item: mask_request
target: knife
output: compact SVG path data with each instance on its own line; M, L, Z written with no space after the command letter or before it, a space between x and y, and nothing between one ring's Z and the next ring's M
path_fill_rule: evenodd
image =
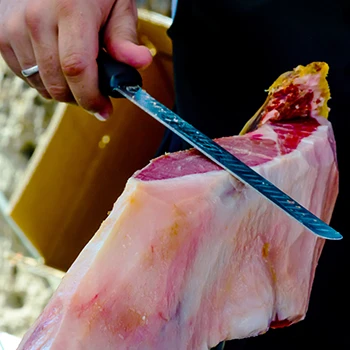
M342 235L328 225L266 179L226 150L210 138L205 135L155 99L142 89L142 78L138 71L132 67L120 62L114 60L102 49L97 60L99 69L99 79L100 89L103 94L115 98L126 98L161 123L218 165L224 169L241 182L252 187L291 217L296 220L314 234L325 239L336 240L342 239Z

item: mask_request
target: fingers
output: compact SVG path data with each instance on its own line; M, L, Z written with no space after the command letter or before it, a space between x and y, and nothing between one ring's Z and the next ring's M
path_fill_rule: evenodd
M114 58L138 68L146 67L152 62L152 55L146 47L138 45L136 32L137 14L134 0L107 0L103 1L71 0L48 1L44 7L42 0L18 0L18 4L6 9L12 13L10 17L0 12L0 50L6 62L15 73L23 79L20 71L38 64L40 71L26 80L45 97L64 102L76 101L80 106L100 117L106 118L112 113L112 105L110 99L101 94L98 87L98 72L96 60L100 48L99 41L100 30L107 21L103 38L106 48ZM5 36L2 30L6 26Z
M11 22L11 16L9 16L6 6L4 10L1 6L0 10L4 13L1 15L6 16L6 22L0 15L0 51L3 58L7 64L10 68L15 74L20 75L21 67L13 50L9 40L9 36L8 32L9 22Z
M31 77L25 78L22 76L21 71L23 69L29 68L37 64L29 35L25 25L23 12L20 13L13 15L8 19L6 27L7 44L2 49L2 54L5 60L13 71L21 78L27 81L30 85L34 87L46 98L50 98L50 96L46 90L42 82L39 74L35 74Z
M50 11L43 19L39 6L42 6L37 2L32 2L30 7L26 12L25 22L28 29L31 41L32 47L36 62L39 68L41 80L45 89L52 98L61 102L73 102L74 98L71 92L61 69L60 65L58 49L57 23Z
M113 8L108 22L105 28L104 39L104 43L107 50L110 54L113 57L117 60L128 64L136 68L146 68L152 61L152 56L148 48L137 44L137 11L134 0L118 0Z
M96 60L99 49L99 43L98 39L99 29L94 13L86 11L84 13L79 7L79 11L72 11L61 18L58 24L59 29L58 36L58 47L60 63L62 70L68 85L77 103L84 108L94 114L98 113L97 117L108 118L112 111L112 105L109 99L101 95L98 86L98 72Z
M1 55L6 63L9 67L15 74L19 75L21 70L21 67L14 52L12 48L8 43L3 37L0 37L0 47Z

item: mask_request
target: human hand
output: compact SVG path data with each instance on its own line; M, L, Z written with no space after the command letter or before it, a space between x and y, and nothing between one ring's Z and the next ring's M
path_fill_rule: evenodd
M51 98L61 102L76 103L100 119L107 119L112 111L112 104L108 97L102 96L98 88L98 72L96 60L100 47L104 46L113 58L137 68L143 68L151 63L152 57L148 49L137 44L136 26L137 22L137 12L135 0L0 0L0 51L5 61L15 74L25 80L45 98ZM21 71L35 65L39 66L39 72L27 78L23 77Z

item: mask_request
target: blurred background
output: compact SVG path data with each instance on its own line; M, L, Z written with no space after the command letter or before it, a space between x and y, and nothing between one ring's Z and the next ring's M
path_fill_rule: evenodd
M19 184L24 181L24 177L31 159L37 148L43 141L45 133L49 126L55 112L60 104L42 99L37 93L8 69L0 55L0 350L16 349L18 342L41 312L57 287L64 273L61 269L46 265L42 256L8 213L9 202L14 195ZM138 8L149 10L167 17L171 17L171 5L170 0L138 0Z

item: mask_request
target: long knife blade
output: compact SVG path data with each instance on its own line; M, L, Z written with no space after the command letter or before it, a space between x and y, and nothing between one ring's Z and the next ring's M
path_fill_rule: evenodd
M300 204L247 165L222 147L151 96L141 88L142 80L135 70L130 67L120 63L114 62L102 52L100 60L101 90L114 97L119 97L123 96L175 133L237 179L253 188L314 234L325 239L336 240L342 239L342 235L313 214Z
M182 138L214 162L227 171L233 176L242 182L252 187L284 211L291 217L303 225L313 233L323 238L337 240L343 238L340 234L305 208L266 179L208 137L159 102L138 86L130 87L131 86L123 87L120 86L115 88L118 92Z

